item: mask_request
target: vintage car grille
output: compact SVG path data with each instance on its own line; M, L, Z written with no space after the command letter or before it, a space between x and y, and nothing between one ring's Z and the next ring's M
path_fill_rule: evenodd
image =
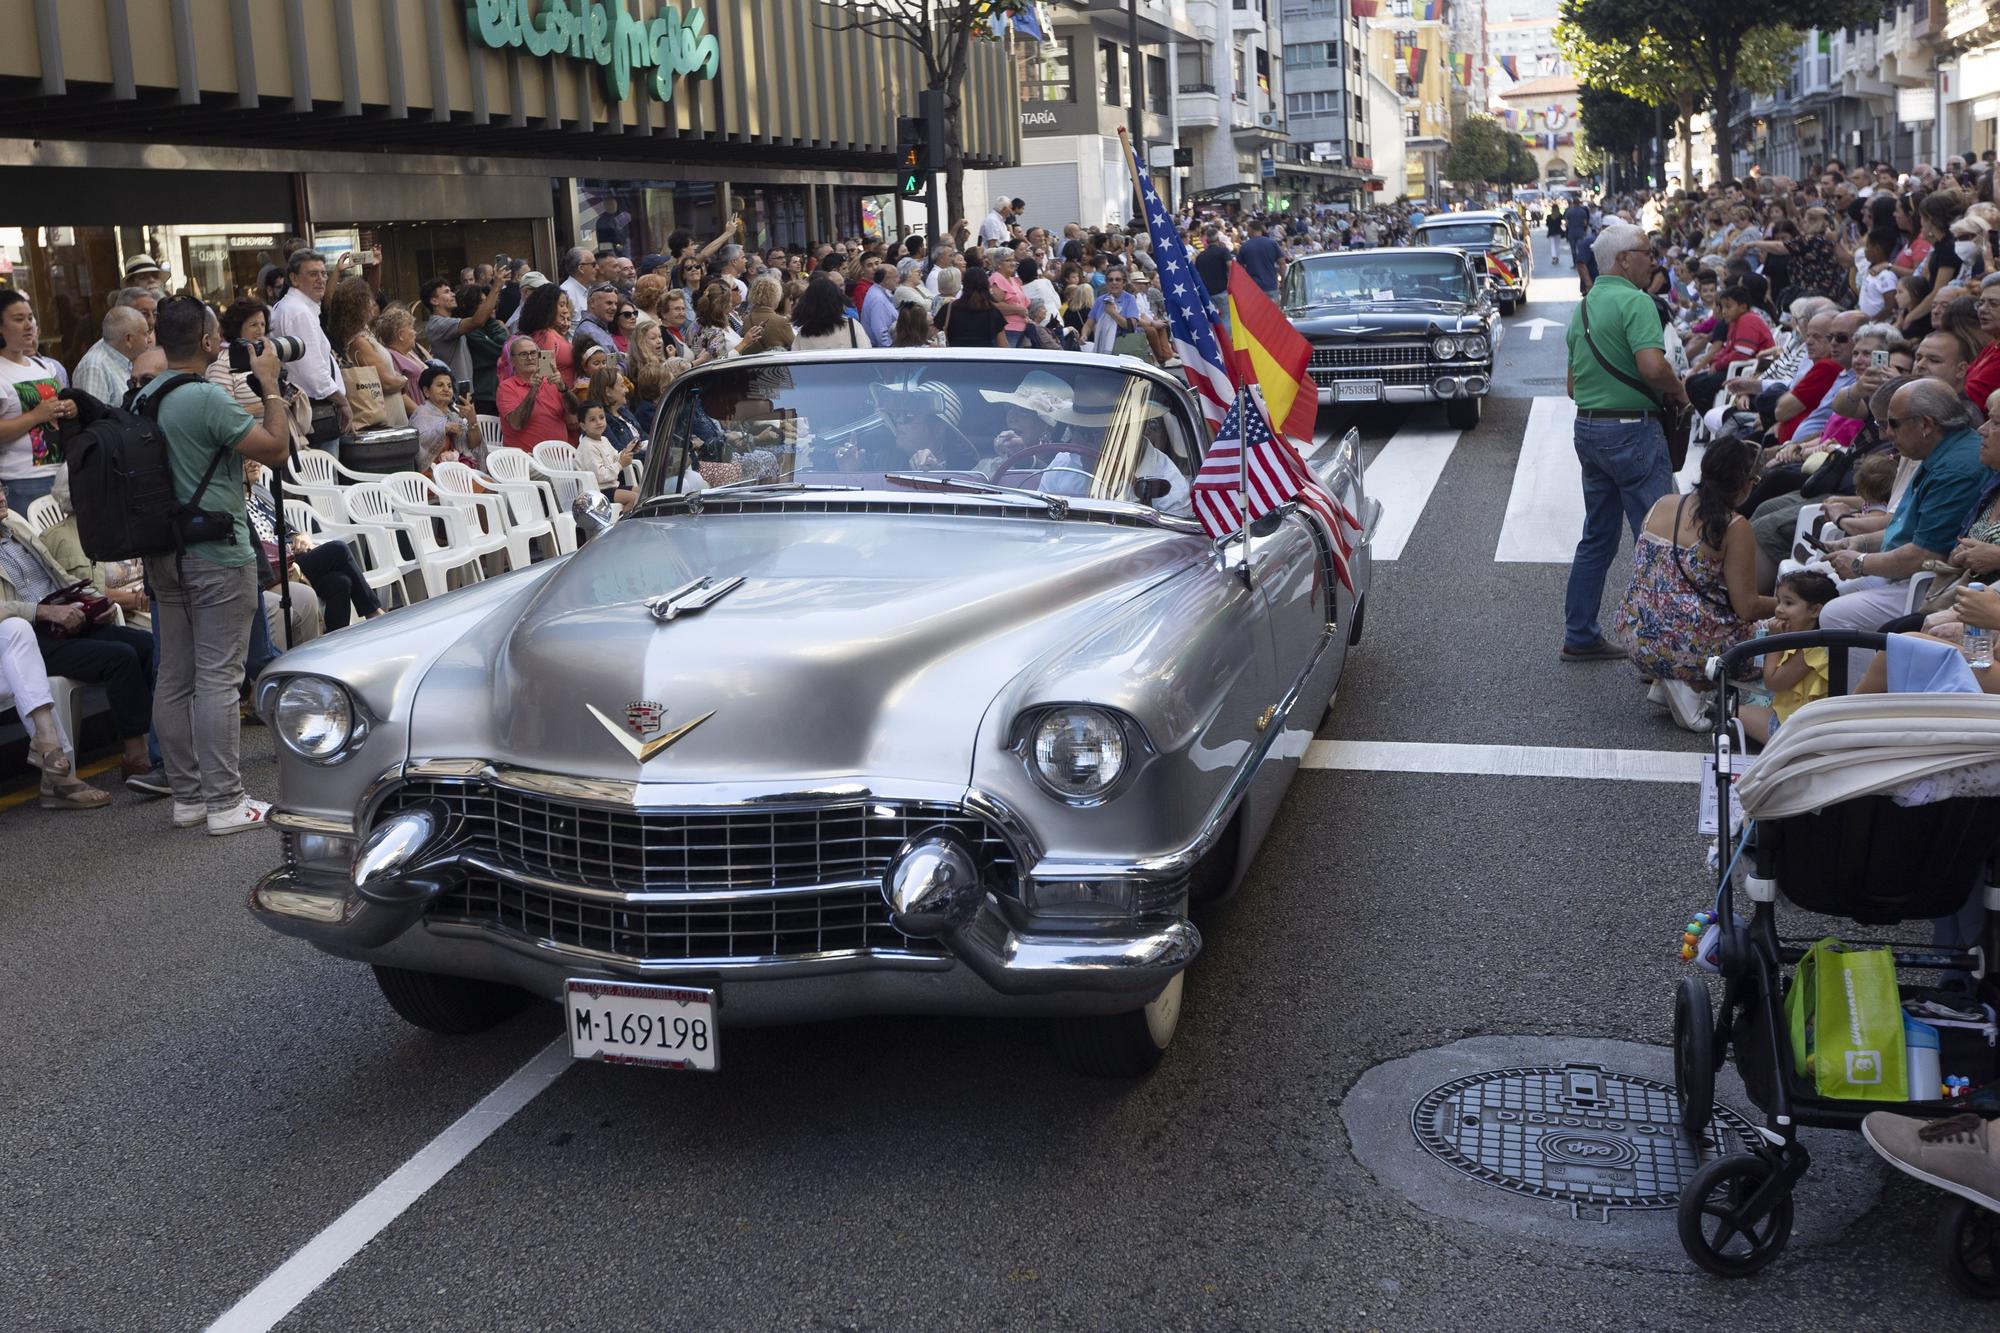
M1425 362L1429 352L1428 342L1362 343L1343 345L1313 344L1309 369L1344 369L1400 365Z
M1017 870L1010 847L992 826L952 805L858 800L799 808L729 807L711 810L670 812L599 807L474 781L418 780L398 788L381 807L384 815L431 798L445 802L469 847L507 869L564 884L621 892L762 890L877 881L903 843L928 829L944 825L963 835L983 867L1010 879Z
M933 951L934 945L910 940L893 927L880 892L874 888L722 901L622 903L520 884L488 876L474 876L461 887L442 895L427 912L431 921L469 924L619 958L653 961L784 959L831 952L876 949Z

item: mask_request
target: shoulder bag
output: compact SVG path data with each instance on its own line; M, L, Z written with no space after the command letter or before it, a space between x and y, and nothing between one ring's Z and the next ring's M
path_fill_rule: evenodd
M1589 302L1587 294L1579 305L1583 336L1587 346L1600 366L1615 379L1645 396L1654 406L1651 413L1660 423L1668 448L1670 463L1676 472L1685 464L1688 432L1687 409L1669 406L1642 380L1612 365L1595 342L1590 329Z

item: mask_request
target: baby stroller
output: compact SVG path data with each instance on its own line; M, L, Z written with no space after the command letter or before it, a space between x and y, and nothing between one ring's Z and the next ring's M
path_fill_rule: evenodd
M1699 1153L1714 1104L1715 1075L1732 1053L1749 1097L1767 1118L1758 1150L1713 1158L1700 1168L1681 1193L1676 1222L1689 1258L1712 1275L1740 1278L1777 1259L1793 1227L1793 1188L1811 1165L1799 1126L1856 1130L1871 1110L1938 1120L1970 1109L2000 1114L1989 1089L1968 1099L1944 1100L1934 1085L1904 1101L1824 1097L1811 1073L1799 1073L1785 999L1811 942L1779 936L1775 901L1874 927L1961 915L1978 921L1976 939L1963 947L1894 943L1892 948L1899 1001L1949 998L1955 1007L2000 1006L2000 889L1992 865L2000 832L2000 797L1964 796L1918 805L1899 805L1883 790L1822 803L1819 797L1863 789L1897 765L1922 764L1927 736L1948 752L1953 713L1989 726L2000 711L2000 697L1958 694L1879 695L1847 700L1847 648L1883 650L1883 634L1817 631L1748 640L1708 664L1718 692L1713 741L1716 763L1719 877L1713 960L1724 981L1719 1013L1711 1013L1709 988L1698 976L1681 981L1675 1002L1674 1063L1683 1127ZM1732 829L1729 793L1731 768L1742 769L1734 720L1741 669L1766 654L1813 647L1829 648L1830 698L1803 708L1785 724L1796 744L1826 733L1827 749L1779 748L1781 733L1743 798L1746 827ZM1947 1275L1968 1295L2000 1298L2000 1215L1956 1199L1940 1226ZM2000 1077L2000 1053L1978 1029L1946 1028L1940 1062L1981 1090ZM1910 974L1971 974L1974 991L1928 990L1908 983ZM1851 751L1824 728L1871 728ZM1958 756L1962 768L1981 742L1961 723ZM1738 917L1738 860L1749 917ZM1983 914L1970 907L1974 893L1983 897ZM1854 760L1878 764L1865 774ZM1755 819L1758 809L1785 815Z

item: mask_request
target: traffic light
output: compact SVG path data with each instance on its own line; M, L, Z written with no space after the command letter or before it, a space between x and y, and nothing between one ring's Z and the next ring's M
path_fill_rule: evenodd
M899 117L897 121L897 138L896 163L897 193L900 199L919 201L926 199L929 193L931 174L926 168L928 153L927 125L922 117Z

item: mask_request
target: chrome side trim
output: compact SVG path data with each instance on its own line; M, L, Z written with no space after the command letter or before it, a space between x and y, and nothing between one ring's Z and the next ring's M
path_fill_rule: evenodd
M268 822L277 827L299 832L320 833L350 837L356 831L352 819L337 819L274 808L268 815Z

